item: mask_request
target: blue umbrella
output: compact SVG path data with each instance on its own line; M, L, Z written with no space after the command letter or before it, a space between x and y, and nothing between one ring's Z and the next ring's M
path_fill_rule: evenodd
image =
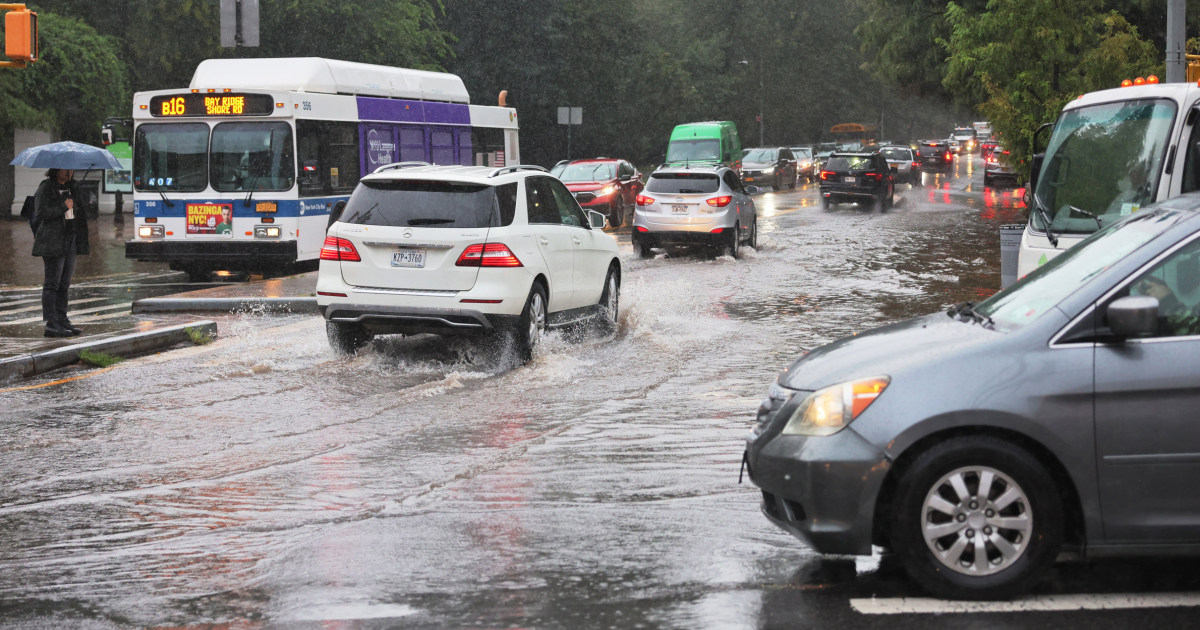
M78 170L96 169L119 170L123 168L116 158L107 150L93 146L70 141L62 141L28 148L21 152L9 165L35 168L52 168Z

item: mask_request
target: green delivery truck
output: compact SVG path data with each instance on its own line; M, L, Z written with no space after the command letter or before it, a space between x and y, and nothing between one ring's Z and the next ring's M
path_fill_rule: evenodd
M732 121L711 121L680 124L676 126L671 134L665 159L664 166L675 166L723 164L732 168L740 174L742 150L736 126Z

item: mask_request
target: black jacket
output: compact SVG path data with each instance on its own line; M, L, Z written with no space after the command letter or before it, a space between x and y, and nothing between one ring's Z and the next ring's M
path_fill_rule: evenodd
M65 235L68 223L65 217L67 209L65 202L67 196L59 193L59 186L48 178L42 181L35 194L35 215L37 224L32 255L37 256L65 256ZM79 200L77 186L75 180L69 180L65 185L74 201L74 218L72 222L75 236L75 252L79 255L89 255L88 227L86 213Z

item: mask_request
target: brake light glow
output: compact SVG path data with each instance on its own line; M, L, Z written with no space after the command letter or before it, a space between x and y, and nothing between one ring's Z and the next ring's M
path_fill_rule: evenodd
M336 237L330 236L325 239L324 244L320 252L320 259L347 262L359 262L361 259L353 244L348 240Z
M944 158L946 162L952 161L952 154L951 152L947 152L944 154Z
M639 206L646 206L652 204L655 200L651 197L644 195L638 195L636 198L636 204Z
M706 203L711 206L718 207L725 207L731 202L732 198L731 196L719 196L717 197L706 199Z
M648 228L647 228L643 226L638 226L637 229L640 232L647 232L649 231Z
M474 267L522 267L523 265L507 246L502 243L479 243L466 247L457 261L455 266Z
M723 233L722 232L726 229L724 228L715 228L710 231L710 233L717 234Z
M834 172L826 170L822 170L819 177L823 180L827 180L831 177L834 176Z

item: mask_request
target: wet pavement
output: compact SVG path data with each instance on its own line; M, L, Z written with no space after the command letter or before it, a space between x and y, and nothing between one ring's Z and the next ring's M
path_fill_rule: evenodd
M982 188L978 159L960 161L958 177L930 177L923 188L900 187L896 208L880 214L851 204L821 211L812 185L759 196L760 247L742 258L666 254L640 261L629 249L627 228L619 233L624 271L619 328L615 336L550 334L531 363L517 367L507 349L431 337L381 338L356 357L338 357L329 350L319 316L246 313L222 315L218 342L126 361L109 370L50 375L0 392L4 430L0 443L0 625L299 627L635 628L924 627L928 614L863 614L855 599L921 597L886 558L824 559L765 521L753 486L737 483L743 438L769 382L797 353L862 329L989 295L999 288L999 225L1021 220L1019 195ZM1184 565L1064 565L1035 595L1197 589ZM941 614L936 622L949 628L1062 624L1128 628L1128 623L1182 624L1187 607L1146 612Z

